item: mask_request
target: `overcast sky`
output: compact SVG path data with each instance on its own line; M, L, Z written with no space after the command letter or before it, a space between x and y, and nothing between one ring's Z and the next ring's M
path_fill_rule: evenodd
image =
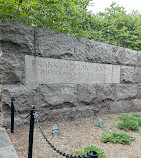
M132 10L138 10L141 14L141 0L94 0L91 2L93 5L94 6L90 6L89 5L88 10L93 12L94 13L98 13L100 11L104 11L105 8L109 7L112 2L115 2L121 6L123 6L127 12L128 13L132 12Z

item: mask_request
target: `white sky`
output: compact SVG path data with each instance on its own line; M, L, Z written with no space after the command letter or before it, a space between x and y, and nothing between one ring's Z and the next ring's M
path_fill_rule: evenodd
M141 0L94 0L91 2L93 5L94 6L90 6L86 9L88 9L88 11L92 11L94 13L98 13L100 11L104 11L105 8L109 7L112 2L116 2L120 6L124 7L128 14L129 13L133 11L134 10L138 10L141 14Z

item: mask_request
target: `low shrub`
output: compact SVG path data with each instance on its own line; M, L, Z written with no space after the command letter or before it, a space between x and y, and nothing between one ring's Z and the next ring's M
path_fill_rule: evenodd
M141 114L134 114L131 116L135 119L134 120L138 121L140 127L141 125Z
M130 136L126 134L114 132L110 132L110 134L106 135L108 134L103 133L103 137L102 135L101 140L102 141L105 143L110 142L114 143L127 144L129 145L131 142L132 141L136 140L135 139L135 138Z
M83 149L79 151L75 151L74 154L77 156L81 155L79 156L88 155L86 154L90 151L96 151L98 154L98 158L104 158L107 156L104 154L105 153L101 151L101 149L93 145L85 147Z
M139 131L139 126L141 126L141 115L139 114L132 114L132 116L128 115L123 115L118 117L122 120L124 121L120 123L119 122L117 126L119 126L117 127L126 131L129 130L135 131Z
M126 131L129 130L135 131L139 131L139 126L138 121L130 120L126 120L120 123L118 123L117 127Z

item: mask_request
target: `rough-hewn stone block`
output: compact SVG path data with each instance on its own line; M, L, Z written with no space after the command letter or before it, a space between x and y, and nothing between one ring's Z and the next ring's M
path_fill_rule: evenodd
M121 83L136 83L137 81L137 68L129 66L121 66Z
M20 86L13 85L7 85L3 86L3 108L4 106L8 108L4 110L10 111L8 110L10 107L10 97L14 95L16 99L15 102L15 108L23 112L27 112L32 105L33 104L34 104L38 107L37 108L47 107L51 109L56 109L60 108L67 107L75 106L75 102L77 101L77 85L70 85L64 84L66 85L60 84L56 84L52 85L29 85L18 85Z
M131 101L131 111L133 111L137 112L141 111L141 99L135 99Z
M40 86L40 90L39 90L41 94L44 98L45 102L50 105L51 109L67 107L76 106L75 104L77 100L77 85L75 84L54 84L50 85L46 85Z
M32 27L16 23L10 23L6 22L8 23L1 23L0 32L1 40L0 40L2 52L2 56L0 62L0 72L4 73L3 74L3 84L23 84L25 80L25 73L24 71L25 67L24 63L25 63L24 59L24 55L26 54L30 54L30 55L34 54L34 28Z
M99 101L106 100L115 100L116 98L116 88L115 84L97 84L96 86L96 90L97 98Z
M110 104L110 113L123 113L126 112L124 113L129 112L131 111L131 105L130 101L126 100L120 100L122 101L112 102Z
M141 83L141 67L138 67L135 69L136 73L136 79L138 83Z
M138 66L141 66L141 51L139 52L138 53Z
M141 98L141 83L138 83L138 91L137 98Z
M25 82L25 67L24 56L23 54L19 55L13 52L9 53L4 53L4 54L1 60L0 61L0 72L2 72L2 84L24 84Z
M79 83L77 90L78 90L77 94L78 92L77 97L78 95L78 101L84 103L88 104L92 102L93 100L97 98L96 91L96 86L95 85L87 84L82 84L84 85L80 84Z
M136 84L117 84L116 86L116 90L117 98L118 100L122 99L126 99L135 98L137 95L138 89L138 85Z
M113 49L111 45L109 45L99 42L88 40L87 41L87 46L86 57L84 58L88 59L86 60L91 62L106 63L112 63L113 61Z
M3 42L4 43L6 44L4 46L11 51L10 49L10 45L8 44L14 44L14 47L18 46L21 48L17 51L24 53L25 51L26 53L30 52L34 53L34 27L29 26L13 22L14 23L8 22L4 23L1 23L0 26L1 24L0 31L1 39L1 43L3 54L4 52Z
M87 61L86 54L87 50L87 46L86 42L87 44L87 39L76 37L74 37L74 55L72 55L71 59L74 60L83 61Z
M116 56L117 62L118 63L122 65L128 65L131 66L129 65L133 66L131 65L136 66L138 65L138 52L136 51L125 48L119 48L119 51L117 53L117 58Z
M37 28L35 29L36 37L35 35L36 49L36 53L35 55L46 57L54 58L67 59L71 59L72 56L75 56L74 51L74 37L60 33L58 33L54 31L50 31L43 29Z

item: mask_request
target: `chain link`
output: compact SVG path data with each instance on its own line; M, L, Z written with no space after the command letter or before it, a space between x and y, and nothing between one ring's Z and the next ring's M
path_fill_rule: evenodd
M39 124L39 122L35 115L34 114L35 118L34 116L35 120L35 122L37 126L40 131L41 134L48 144L55 152L64 157L69 158L87 158L89 157L84 155L82 156L75 156L62 152L55 147L54 148L54 144L53 146L45 135L42 129Z
M18 116L19 117L22 119L26 119L31 115L29 114L25 117L19 116L22 114L18 111L19 110L14 109L16 113Z

